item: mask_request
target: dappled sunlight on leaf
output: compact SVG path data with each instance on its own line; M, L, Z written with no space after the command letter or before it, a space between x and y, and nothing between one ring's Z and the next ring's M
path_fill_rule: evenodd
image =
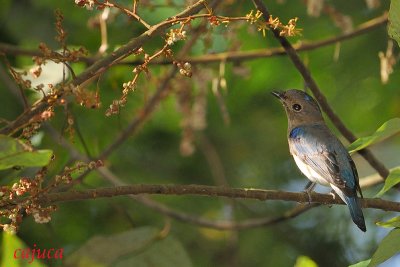
M15 166L38 167L47 165L50 161L53 154L51 150L43 150L31 151L22 143L14 138L3 135L0 135L0 170L5 169L11 168Z
M400 183L400 168L397 168L393 170L392 169L388 177L386 178L385 183L382 189L377 193L376 197L380 197L381 196L385 193L391 188L399 183Z
M299 256L297 259L295 264L294 267L318 267L318 266L310 257L306 256Z
M18 249L25 249L30 247L24 243L17 235L13 234L3 233L2 236L2 240L0 248L0 253L2 256L0 262L0 266L27 267L27 266L34 267L43 267L48 266L37 259L14 259L14 252Z
M390 228L394 227L399 228L400 228L400 217L398 216L399 217L395 217L387 221L383 222L378 222L376 223L378 226Z
M175 266L190 266L192 265L186 252L179 241L173 237L169 235L165 238L159 237L160 230L152 227L141 227L132 230L108 236L94 236L80 248L69 256L66 261L68 265L75 266L158 266L162 267Z
M373 267L379 265L400 252L400 228L396 228L389 232L389 233L381 242L372 257L369 266Z
M350 153L354 153L355 152L382 141L400 132L400 118L395 118L386 122L380 127L377 129L375 133L370 136L360 138L356 140L356 141L349 145L348 149Z

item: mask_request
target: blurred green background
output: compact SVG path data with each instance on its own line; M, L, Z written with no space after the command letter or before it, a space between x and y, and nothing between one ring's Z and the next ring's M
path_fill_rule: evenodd
M298 170L288 151L286 136L286 116L280 104L269 92L275 89L304 88L304 81L286 55L225 64L226 89L221 92L230 120L225 124L219 101L212 90L212 80L220 76L220 63L193 65L193 78L178 76L170 83L172 92L158 107L156 111L140 130L113 153L105 164L126 183L187 184L221 185L207 161L210 151L216 152L220 162L218 166L228 185L234 187L302 191L307 181ZM308 256L320 266L345 266L370 257L388 230L375 226L374 222L393 217L390 213L374 210L364 210L368 230L364 235L351 221L347 208L340 206L315 208L291 220L265 227L236 231L217 231L174 220L166 220L164 216L127 197L110 198L60 204L49 224L36 224L30 216L22 224L18 237L31 247L35 244L41 248L64 248L66 259L96 235L112 235L148 226L160 229L171 223L169 235L182 247L176 255L179 259L184 250L193 266L293 266L300 255ZM369 135L387 120L400 115L400 78L398 64L386 85L381 84L378 52L386 50L388 39L386 27L382 26L367 33L341 43L339 58L334 60L335 44L300 53L301 58L307 63L313 76L335 111L357 136ZM13 44L23 48L36 49L41 41L56 50L60 48L55 39L54 10L59 8L65 16L64 25L68 33L67 44L71 46L85 46L93 56L100 46L99 28L89 26L100 11L76 7L73 1L55 1L3 0L0 6L0 42ZM114 66L87 88L92 91L99 89L102 105L100 109L90 110L73 103L69 108L91 155L96 156L104 150L136 115L171 66L150 66L150 76L142 76L135 92L129 95L127 106L117 115L110 117L104 115L109 105L121 95L122 83L132 79L132 66ZM172 208L213 220L237 220L278 216L293 207L295 203L240 200L230 201L213 197L157 196L154 199ZM242 51L280 47L269 32L265 38L253 26L246 23L232 23L227 26L207 27L207 31L196 43L188 56L193 56L237 50ZM285 23L291 18L298 17L298 27L302 29L302 35L289 39L293 43L300 41L315 41L341 34L342 30L334 24L333 18L323 12L319 17L309 17L305 1L271 1L265 1L271 13ZM179 106L179 90L186 90L196 97L202 90L206 90L206 129L194 132L194 154L187 156L182 155L179 148L182 137L181 121L184 115ZM364 0L348 1L324 1L339 13L350 17L355 27L361 23L383 14L389 7L389 1L381 1L379 7L370 10ZM145 28L122 14L116 14L108 26L109 52L143 32ZM182 1L160 1L139 1L139 14L151 25L179 12L187 4ZM49 180L70 160L70 153L44 129L39 147L55 150L56 160L50 165ZM399 138L394 137L372 148L380 160L389 168L399 165ZM0 117L12 121L23 109L1 80L0 85L1 100ZM215 11L217 15L244 16L253 8L251 1L223 1ZM111 185L95 173L91 173L78 188L83 189ZM32 174L34 170L4 171L1 184L11 184L17 177ZM50 124L61 133L66 123L66 111L62 108L56 108L57 115ZM361 179L375 171L359 156L354 155ZM15 67L24 68L32 64L31 57L9 56L10 61ZM163 39L158 37L144 46L145 51L150 54L161 47ZM85 148L75 132L71 144L85 155ZM377 186L364 190L364 196L373 197L381 187ZM85 67L84 63L73 63L73 68L78 75ZM181 41L172 47L176 54L185 42ZM60 266L62 262L54 260L44 264ZM117 1L127 7L133 1ZM6 258L3 241L1 258ZM391 193L384 197L395 199L395 194ZM323 188L317 187L318 192L328 192ZM385 265L396 264L395 259Z

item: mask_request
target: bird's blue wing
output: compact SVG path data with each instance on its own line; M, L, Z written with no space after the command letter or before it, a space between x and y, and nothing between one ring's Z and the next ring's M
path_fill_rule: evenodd
M310 125L293 128L289 134L289 140L291 153L295 155L306 164L309 166L329 183L333 184L342 190L345 194L350 196L354 195L358 182L357 172L353 163L347 151L337 138L333 135L325 125Z
M291 153L295 155L329 183L334 185L340 190L339 194L349 207L350 213L353 221L362 231L366 231L365 221L357 195L357 191L362 195L358 180L358 175L355 165L347 151L340 141L333 135L325 125L311 125L307 126L293 128L289 134L289 140Z

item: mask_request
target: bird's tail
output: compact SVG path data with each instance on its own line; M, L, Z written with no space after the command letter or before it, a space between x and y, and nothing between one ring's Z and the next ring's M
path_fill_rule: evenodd
M348 206L353 222L364 232L366 232L366 229L365 222L361 207L357 196L350 197L346 196L345 197L345 201Z

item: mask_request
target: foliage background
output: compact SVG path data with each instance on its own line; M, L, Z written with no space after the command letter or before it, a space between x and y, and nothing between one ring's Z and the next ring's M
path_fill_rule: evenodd
M281 106L269 93L274 89L304 88L303 79L285 55L226 64L225 76L228 89L222 94L229 114L230 122L225 124L217 99L211 89L211 80L219 76L219 63L193 65L193 78L178 76L169 84L174 92L160 104L150 120L105 162L126 183L218 184L207 161L204 144L209 144L218 154L226 181L231 187L276 189L300 191L307 182L297 169L287 149L286 130L286 117ZM174 220L170 221L160 214L126 197L60 204L49 224L36 224L31 217L24 221L18 235L29 246L65 248L65 259L94 236L115 234L148 225L160 229L170 223L170 235L180 242L194 266L293 266L300 255L307 255L320 266L343 266L369 258L387 231L373 223L393 216L382 211L364 210L368 230L364 235L352 223L347 210L344 206L319 207L291 220L270 226L239 231L217 231ZM302 59L307 62L313 76L336 112L357 136L368 135L386 121L400 113L400 78L398 64L386 85L381 83L378 53L386 50L388 38L385 26L341 43L339 60L333 60L335 46L327 46L300 53ZM84 46L94 55L100 44L100 32L87 23L99 12L77 7L72 1L55 1L3 0L0 9L0 41L34 49L43 41L56 50L60 47L54 39L54 9L60 9L65 17L64 27L68 32L68 45ZM129 95L128 104L117 116L104 117L105 110L121 93L121 85L132 78L132 66L116 66L107 71L98 82L90 85L89 90L100 89L101 108L96 110L86 109L75 103L69 106L84 141L91 155L98 155L132 119L170 66L151 66L149 76L140 78L138 89ZM294 205L293 203L238 200L233 202L223 199L182 196L156 196L155 199L173 208L214 220L244 219L254 217L277 216ZM269 32L265 38L252 26L246 23L232 23L227 26L209 27L190 52L190 56L238 50L242 51L280 47ZM319 40L343 33L326 13L316 18L307 15L307 5L302 1L265 1L272 14L285 22L294 17L299 17L298 26L303 29L302 36L291 38L290 42ZM207 91L207 128L195 134L195 152L189 156L182 156L179 148L182 136L181 122L183 114L180 110L177 91L182 87L189 88L196 95L203 86ZM379 8L369 9L363 0L349 1L325 1L335 7L338 12L350 16L355 26L380 15L389 8L389 1L381 1ZM117 15L108 28L110 51L143 32L144 28L124 15ZM148 23L154 24L182 10L183 1L144 1L139 13ZM44 128L39 147L53 149L57 158L50 166L50 176L56 174L72 157ZM399 138L393 138L372 148L378 157L390 168L398 165ZM11 120L21 113L22 108L4 84L0 83L1 100L0 117ZM255 8L250 1L223 1L215 13L228 16L243 16ZM1 184L11 184L16 177L34 173L31 169L3 171ZM95 173L91 173L78 188L89 188L110 185ZM355 154L354 158L361 178L374 172L364 160ZM66 111L58 107L56 118L50 123L61 132L66 122ZM22 68L32 64L30 57L9 57L12 65ZM70 138L66 132L65 137L85 155L85 148L76 133ZM163 44L162 38L156 38L144 46L145 51L153 51ZM364 191L364 196L373 197L381 187L377 186ZM77 74L85 68L84 63L74 63L73 68ZM173 47L174 51L179 51L183 41ZM118 1L127 7L132 1ZM156 9L145 5L161 4ZM396 199L392 192L386 197ZM45 264L60 264L50 261Z

